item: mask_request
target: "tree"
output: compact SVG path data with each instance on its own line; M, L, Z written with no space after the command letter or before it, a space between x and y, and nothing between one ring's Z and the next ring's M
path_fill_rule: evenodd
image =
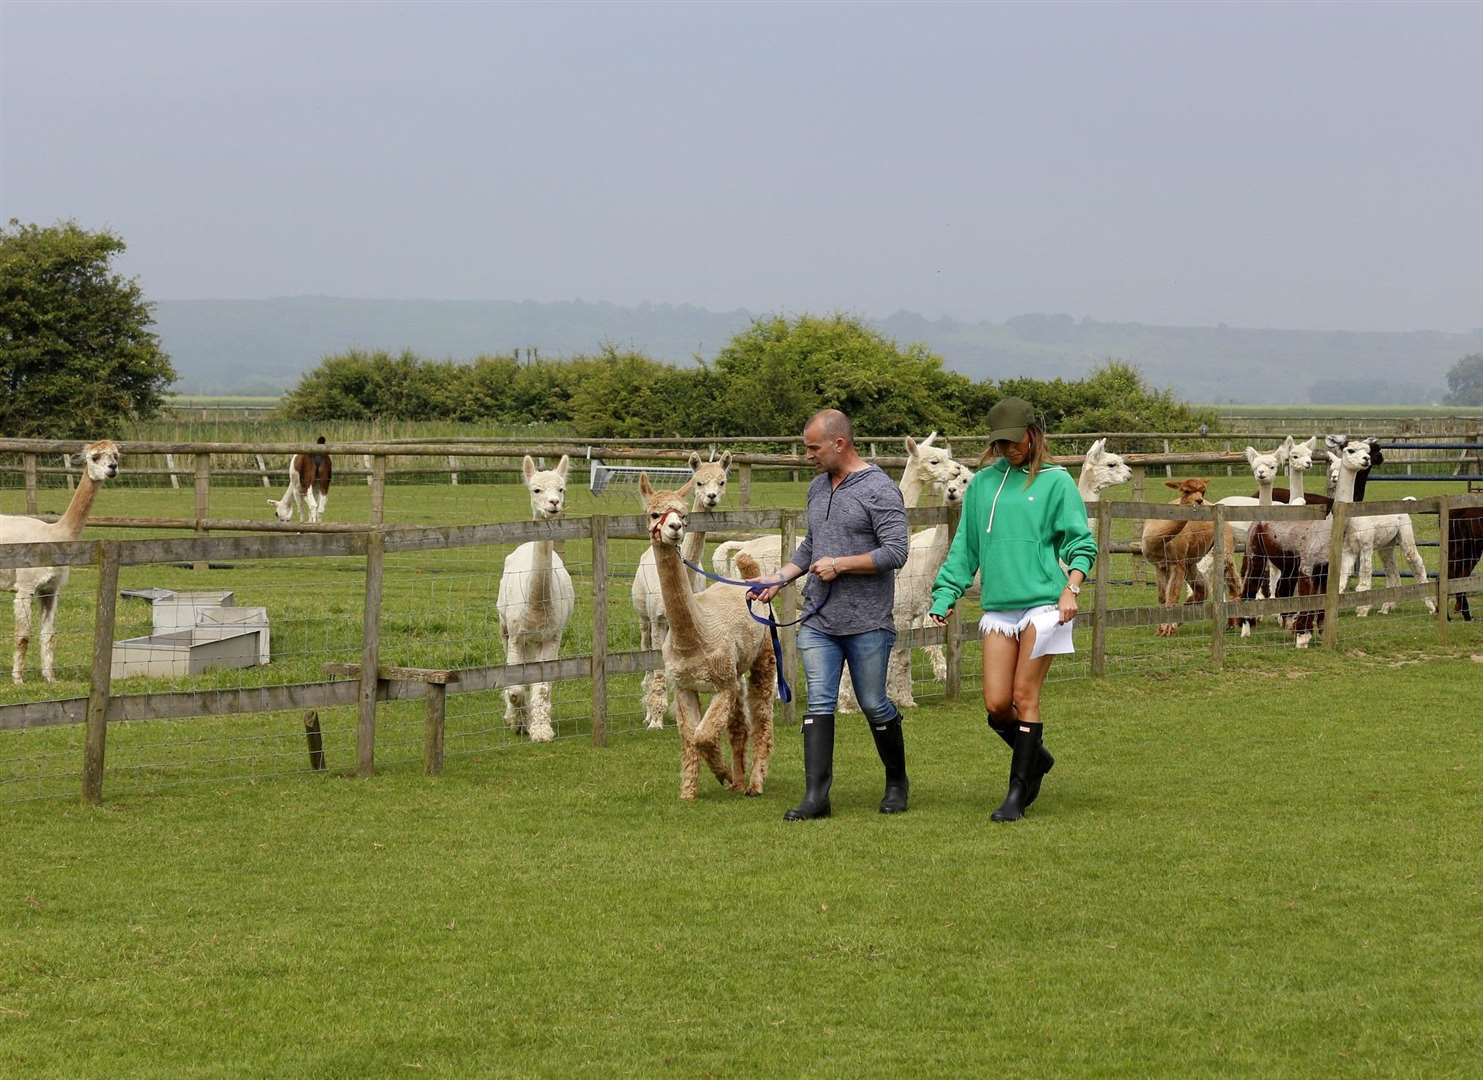
M1483 406L1483 353L1474 353L1463 357L1449 370L1446 377L1449 389L1443 403L1448 405L1469 406Z
M791 320L779 316L761 319L731 339L713 364L721 383L722 395L711 406L734 435L773 434L799 431L814 412L827 407L839 408L851 416L856 432L870 434L943 428L956 422L953 405L969 380L943 371L942 359L918 344L903 348L851 316L837 314L826 317L804 315Z
M97 438L118 434L124 420L154 417L163 402L163 392L177 376L152 327L154 306L145 299L137 280L112 272L110 262L127 248L121 237L107 231L89 232L70 221L44 227L12 220L0 232L0 432L10 437Z

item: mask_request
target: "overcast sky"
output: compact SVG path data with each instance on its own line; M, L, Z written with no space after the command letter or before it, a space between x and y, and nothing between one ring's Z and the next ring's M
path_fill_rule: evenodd
M1330 329L1469 329L1483 321L1483 4L1250 5L468 4L33 4L3 2L0 210L6 218L115 228L130 244L125 266L155 299L252 298L310 293L363 297L689 302L717 309L897 311L993 320L1035 311L1158 323Z

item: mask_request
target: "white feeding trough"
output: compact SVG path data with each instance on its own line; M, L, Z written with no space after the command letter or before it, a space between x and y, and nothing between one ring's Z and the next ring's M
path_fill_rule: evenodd
M112 653L112 679L134 676L177 677L198 674L213 669L250 667L270 662L270 635L267 608L233 606L234 595L231 591L183 592L157 588L122 591L121 595L150 601L153 632L148 636L115 641Z

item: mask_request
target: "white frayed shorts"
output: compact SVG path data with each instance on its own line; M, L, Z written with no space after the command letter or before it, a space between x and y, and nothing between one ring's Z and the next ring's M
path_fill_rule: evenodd
M1055 605L1044 605L1033 608L984 612L979 624L980 634L997 633L1017 640L1025 628L1033 623L1037 631L1033 657L1074 653L1072 632L1074 621L1063 624L1059 623L1059 608Z

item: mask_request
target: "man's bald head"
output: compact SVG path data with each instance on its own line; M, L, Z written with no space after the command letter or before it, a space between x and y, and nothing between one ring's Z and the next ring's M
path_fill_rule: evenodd
M848 416L840 410L831 408L818 411L805 426L805 433L812 429L822 442L832 442L837 439L843 439L847 445L853 445L853 431L851 422Z

